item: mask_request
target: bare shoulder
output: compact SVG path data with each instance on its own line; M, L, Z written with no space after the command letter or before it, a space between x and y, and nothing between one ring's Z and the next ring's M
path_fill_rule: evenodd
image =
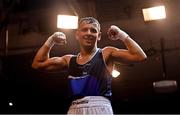
M116 49L118 48L116 48L111 46L107 46L102 49L103 55L106 54L104 55L109 55Z
M63 60L64 58L69 65L69 62L71 58L71 57L75 56L71 54L69 54L62 56Z
M122 53L126 51L125 50L116 48L117 47L110 46L106 46L108 47L104 47L102 50L102 53L105 60L109 60L109 59L113 61L114 59L119 58L119 59L122 58Z
M111 46L107 46L102 49L102 54L106 62L109 58L110 58L112 53L114 49L115 48Z
M107 50L108 52L114 49L116 47L111 46L107 46L102 49L102 50L106 52Z

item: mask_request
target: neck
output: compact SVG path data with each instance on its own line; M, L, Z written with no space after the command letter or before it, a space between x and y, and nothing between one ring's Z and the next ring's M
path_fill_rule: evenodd
M80 54L81 56L85 56L94 54L97 50L97 47L92 47L94 48L88 48L84 49L86 48L81 48L80 50Z
M96 52L97 51L97 47L95 47L90 50L81 49L80 53L78 55L77 59L77 63L82 64L84 64L88 62Z

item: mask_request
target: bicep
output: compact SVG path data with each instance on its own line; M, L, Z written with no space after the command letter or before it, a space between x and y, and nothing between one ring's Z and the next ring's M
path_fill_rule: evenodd
M45 61L41 63L40 61L39 65L39 69L41 69L50 71L61 70L66 69L68 65L67 60L66 61L65 56L61 57L54 57L50 58Z
M136 59L135 59L134 55L130 54L128 50L124 49L120 49L113 47L109 47L107 48L108 50L107 51L109 52L109 56L113 61L117 61L121 63L128 63L135 62Z
M128 62L132 63L130 62L135 62L135 60L134 56L130 54L128 50L122 49L116 49L114 50L113 50L112 54L112 58L116 61L117 61L125 63L130 63Z

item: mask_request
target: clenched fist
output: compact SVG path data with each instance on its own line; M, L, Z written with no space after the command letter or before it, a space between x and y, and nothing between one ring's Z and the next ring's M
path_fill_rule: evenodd
M54 34L49 37L45 43L46 46L51 47L56 44L61 45L67 44L66 43L66 37L64 33L60 32L55 32Z
M130 36L129 35L116 26L114 25L112 25L108 30L107 35L108 33L108 37L112 40L116 40L120 39L120 40L124 41L126 37Z

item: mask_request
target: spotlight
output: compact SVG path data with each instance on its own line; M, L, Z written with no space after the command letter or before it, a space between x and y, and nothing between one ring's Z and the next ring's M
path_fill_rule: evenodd
M57 15L57 28L68 29L77 29L78 25L78 16L64 15Z
M9 102L9 106L13 106L13 103L11 102Z
M120 74L120 72L114 69L113 68L112 75L114 78L115 78L119 76Z
M165 19L166 17L165 6L158 6L154 7L142 9L144 18L144 21L150 21L154 20Z

